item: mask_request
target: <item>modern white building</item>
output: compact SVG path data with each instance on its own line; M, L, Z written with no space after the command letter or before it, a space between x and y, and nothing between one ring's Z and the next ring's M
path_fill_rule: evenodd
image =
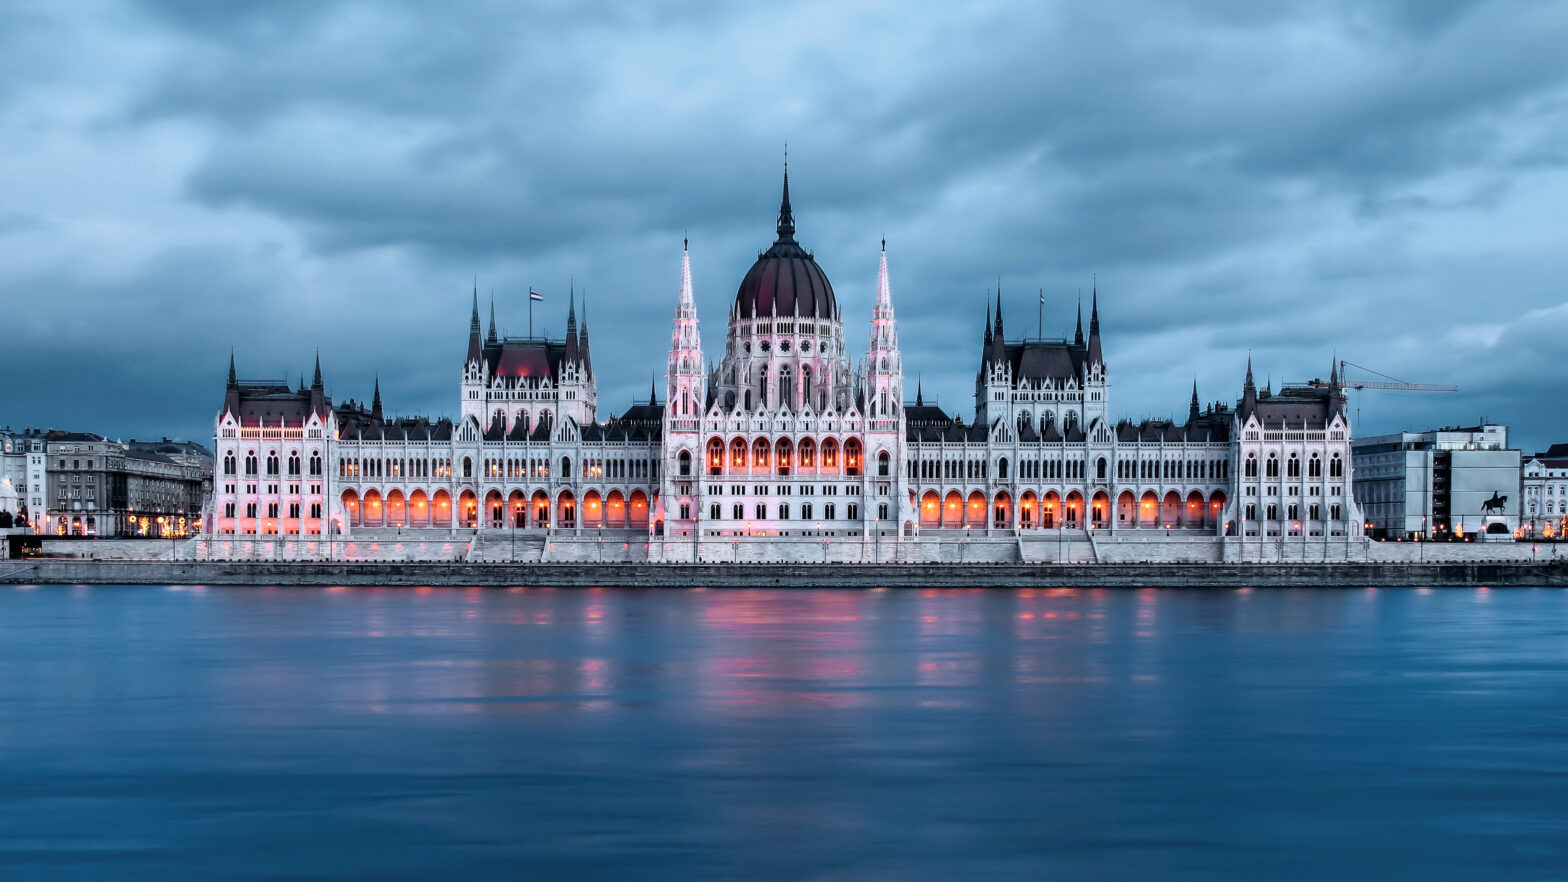
M1373 538L1434 539L1480 534L1511 535L1519 526L1520 451L1508 447L1507 426L1488 424L1464 428L1452 427L1417 433L1404 432L1356 439L1352 442L1355 497L1367 520Z

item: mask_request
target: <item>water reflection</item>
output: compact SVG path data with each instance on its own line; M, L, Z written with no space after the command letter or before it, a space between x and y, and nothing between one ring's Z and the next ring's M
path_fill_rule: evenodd
M558 591L514 589L0 589L0 746L11 820L0 828L0 863L13 878L321 877L376 878L645 877L1039 878L1189 873L1192 877L1302 875L1373 875L1476 877L1505 866L1510 878L1548 877L1568 859L1557 833L1568 820L1557 782L1568 755L1560 724L1568 692L1568 593L1557 591L1075 591Z

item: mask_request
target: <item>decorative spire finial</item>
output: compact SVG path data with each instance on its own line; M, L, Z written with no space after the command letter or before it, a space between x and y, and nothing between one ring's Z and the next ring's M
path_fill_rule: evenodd
M787 143L785 144L785 152L782 197L777 227L779 241L792 241L796 230L790 198L788 172Z

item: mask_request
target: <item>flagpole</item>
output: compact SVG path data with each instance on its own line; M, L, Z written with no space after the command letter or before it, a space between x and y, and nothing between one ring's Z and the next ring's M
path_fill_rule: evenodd
M1043 306L1044 300L1042 287L1039 294L1039 300L1037 306L1037 339L1043 339Z
M534 300L531 285L528 289L529 317L529 339L533 340L533 304Z

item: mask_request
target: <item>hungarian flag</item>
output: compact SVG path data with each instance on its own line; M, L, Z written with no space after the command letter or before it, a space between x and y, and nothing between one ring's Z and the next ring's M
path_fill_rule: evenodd
M1046 302L1043 294L1043 289L1039 295L1039 301L1042 305Z
M536 292L530 288L529 291L529 297L530 301L541 301L544 299L543 295Z

